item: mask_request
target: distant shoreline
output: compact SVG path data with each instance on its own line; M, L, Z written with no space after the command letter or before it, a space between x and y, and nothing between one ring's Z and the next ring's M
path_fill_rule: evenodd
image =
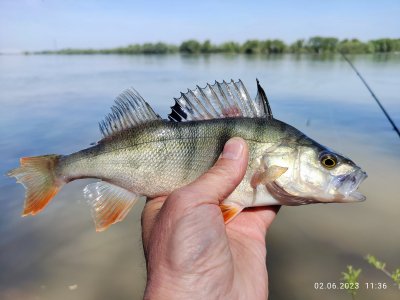
M192 39L183 42L179 45L168 44L162 42L138 44L132 44L124 47L120 47L105 49L75 49L69 48L57 50L49 50L29 52L23 52L22 54L30 55L41 54L61 54L65 55L84 54L163 54L174 53L197 54L226 53L261 54L305 53L318 54L338 53L355 54L380 53L400 52L400 39L396 39L382 38L363 42L357 39L346 39L340 40L336 38L315 36L308 39L300 39L289 45L278 39L268 40L251 40L241 43L230 41L219 44L213 44L208 40L201 42Z

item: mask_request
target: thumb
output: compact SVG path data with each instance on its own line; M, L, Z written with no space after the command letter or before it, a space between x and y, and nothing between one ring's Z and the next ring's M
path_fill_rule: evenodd
M161 214L168 215L168 219L172 215L181 216L180 211L192 208L201 204L213 204L217 205L223 200L231 194L243 178L246 172L248 161L248 148L246 142L241 138L231 138L225 145L221 155L213 167L193 182L171 193L168 197L164 196L149 200L146 204L142 214L142 218L143 242L146 254L150 235L153 229L157 217Z
M241 138L236 137L230 139L225 145L222 153L213 167L193 182L179 190L179 194L184 196L186 200L190 199L190 201L181 201L181 205L197 205L203 203L214 204L218 204L230 195L239 184L243 178L246 172L248 161L248 147L245 141Z

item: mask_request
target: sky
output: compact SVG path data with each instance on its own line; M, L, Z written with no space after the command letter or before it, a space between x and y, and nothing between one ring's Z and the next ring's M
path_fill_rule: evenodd
M259 0L215 0L191 1L187 0L149 1L63 0L0 0L0 52L10 52L59 49L64 48L108 48L137 43L162 41L177 44L187 39L210 40L216 43L232 40L242 42L248 39L266 39L279 38L289 43L301 38L308 38L315 35L330 36L341 38L357 38L364 41L383 37L400 38L400 0L292 0L263 1Z

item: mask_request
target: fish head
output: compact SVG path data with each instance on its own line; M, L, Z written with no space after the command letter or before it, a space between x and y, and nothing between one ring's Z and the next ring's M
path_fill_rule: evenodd
M327 203L336 202L340 203L365 201L366 197L356 190L359 186L367 177L366 173L350 159L340 154L321 145L305 136L274 150L274 154L266 156L266 169L278 165L287 169L282 175L272 182L266 183L267 188L271 194L283 204L288 205L297 205L313 203Z

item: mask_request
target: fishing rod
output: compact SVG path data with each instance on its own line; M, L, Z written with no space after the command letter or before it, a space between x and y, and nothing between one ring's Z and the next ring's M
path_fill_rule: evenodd
M388 120L391 124L394 130L395 130L399 137L400 139L400 131L385 109L381 103L378 98L372 90L368 84L362 76L357 69L353 64L346 56L343 52L339 52L342 56L348 63L351 67L356 73L366 87L369 91L371 95L374 99L385 115Z

